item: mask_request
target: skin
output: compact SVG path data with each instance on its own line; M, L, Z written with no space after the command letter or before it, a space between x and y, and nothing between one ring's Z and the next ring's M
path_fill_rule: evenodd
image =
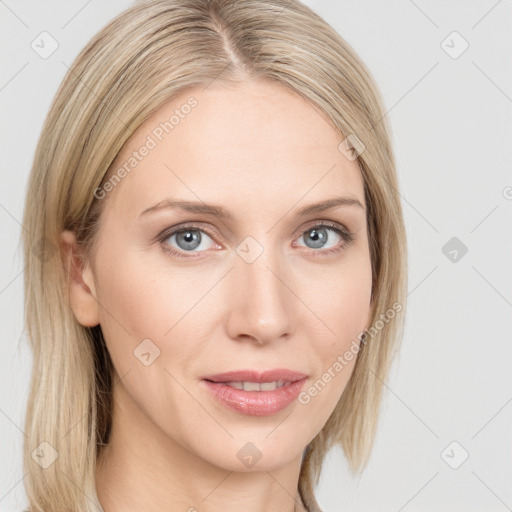
M167 102L131 136L117 157L113 168L119 168L145 141L148 134L193 95L199 104L105 197L96 247L86 263L80 262L73 232L61 233L61 250L73 277L69 283L70 304L77 320L85 326L101 325L115 369L113 424L110 443L101 453L96 475L97 494L105 512L223 511L276 512L302 510L297 491L301 457L306 446L323 427L343 393L356 361L355 357L306 405L296 401L284 410L266 417L246 416L226 408L199 384L202 376L231 370L287 368L307 374L306 391L352 344L369 324L371 304L371 268L362 177L357 165L337 149L344 138L321 112L291 91L268 81L248 81L232 86L220 85L191 89ZM139 217L142 211L170 197L221 205L234 215L231 220L169 208ZM192 221L212 232L201 231L202 243L191 251L174 236L159 241L157 237L164 229ZM339 195L358 199L363 207L344 205L298 218L295 210ZM353 232L354 239L349 245L334 231L327 227L328 241L318 247L309 235L319 221L332 221ZM258 241L264 252L250 264L235 251L248 236ZM133 353L145 338L159 348L161 354L147 367ZM249 441L263 454L255 466L245 467L236 454ZM162 251L166 244L185 255L180 259ZM341 252L323 255L327 249L342 246Z

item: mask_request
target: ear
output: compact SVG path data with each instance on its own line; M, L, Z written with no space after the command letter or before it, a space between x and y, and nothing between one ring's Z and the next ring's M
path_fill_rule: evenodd
M94 278L91 267L87 260L82 256L78 246L74 232L65 229L60 235L60 250L61 258L67 277L67 291L71 308L78 322L82 325L88 327L93 327L99 324L99 306L96 297L96 292L94 282Z

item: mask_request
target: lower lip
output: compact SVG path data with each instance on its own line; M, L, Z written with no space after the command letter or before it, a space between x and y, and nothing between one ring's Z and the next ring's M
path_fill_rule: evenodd
M216 383L205 380L201 381L214 396L222 403L229 408L240 413L253 416L268 416L276 413L288 407L298 396L307 378L307 377L272 391L248 391L236 389L221 383Z

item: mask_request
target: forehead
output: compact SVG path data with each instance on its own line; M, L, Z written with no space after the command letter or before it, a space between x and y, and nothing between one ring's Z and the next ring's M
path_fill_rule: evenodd
M212 85L206 88L192 88L166 102L136 130L119 153L111 169L122 177L109 193L109 206L130 217L157 202L170 197L226 204L234 208L240 207L246 214L283 203L296 204L304 196L308 202L334 195L347 194L357 198L364 204L362 180L357 162L349 160L338 148L344 137L320 111L294 92L278 84L267 81L250 81L230 86Z

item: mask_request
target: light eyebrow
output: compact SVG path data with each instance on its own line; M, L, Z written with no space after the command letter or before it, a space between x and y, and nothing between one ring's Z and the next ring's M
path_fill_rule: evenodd
M365 208L363 205L358 199L349 197L339 197L320 202L315 204L309 205L299 210L297 213L299 216L303 216L308 215L312 213L316 213L335 208L335 207L340 206L356 206L360 208L365 212Z
M184 210L193 213L199 213L213 215L220 218L231 219L233 218L232 214L222 206L200 202L170 199L166 199L151 207L147 208L141 212L140 217L151 212L159 211L163 209L173 209L175 208Z
M190 201L171 199L166 199L142 211L140 216L165 209L171 209L175 208L184 210L193 213L199 213L211 215L226 219L233 219L233 214L223 207L219 205L209 204L202 202ZM309 205L297 211L297 215L302 217L314 213L322 212L326 210L332 209L338 206L355 206L365 210L365 208L358 199L347 197L337 197L317 203Z

